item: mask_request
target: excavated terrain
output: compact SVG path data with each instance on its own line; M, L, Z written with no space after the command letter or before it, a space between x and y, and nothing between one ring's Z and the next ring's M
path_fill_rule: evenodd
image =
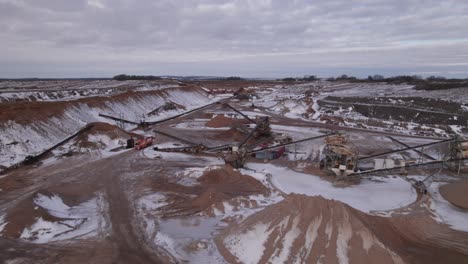
M452 233L449 229L442 227L428 217L400 216L393 218L370 216L337 201L303 195L291 194L279 203L272 205L223 231L216 240L221 251L228 261L232 263L345 263L418 263L437 262L450 259L452 263L462 263L468 260L466 247L460 250L451 251L450 242ZM251 251L256 245L263 245L262 249L249 256L246 252ZM434 244L446 239L448 243L442 249ZM428 253L433 250L438 252L428 259ZM468 235L464 234L460 239L467 242ZM461 246L454 243L453 247Z
M289 83L272 81L220 80L183 82L172 80L150 81L74 80L0 82L0 263L415 263L468 263L468 218L465 174L451 171L444 167L418 168L403 176L397 172L372 174L351 182L340 182L320 167L326 134L339 131L347 136L362 157L449 138L454 136L467 137L462 123L468 111L460 100L431 91L412 97L413 87L405 85L332 83L325 81ZM284 155L270 159L249 152L243 168L236 169L224 162L223 157L229 153L229 146L236 146L245 140L245 147L250 151L273 144L305 139L317 138L285 146ZM379 156L421 163L449 157L450 143L426 147L422 153L410 150ZM226 102L252 120L265 116L269 117L271 135L245 139L256 125L226 106ZM141 150L126 147L128 138L142 139L154 137L152 145ZM415 184L419 181L427 184L427 194L418 193ZM359 163L362 168L373 168L373 159ZM186 150L195 146L205 147L203 151Z
M364 97L337 97L329 96L318 102L323 107L335 108L340 107L351 107L359 113L367 117L383 119L394 119L400 121L412 121L418 123L433 124L456 125L465 125L468 119L468 116L459 103L428 98L410 97L385 97L381 98L377 97L373 98Z
M257 180L247 175L243 175L228 165L208 171L196 180L197 185L191 186L187 186L174 182L170 182L170 179L160 178L156 179L153 184L153 190L168 194L167 205L159 208L162 217L185 216L189 216L201 213L209 215L213 215L213 208L223 210L223 202L239 197L247 198L251 195L256 195L260 194L266 196L270 195L270 190Z

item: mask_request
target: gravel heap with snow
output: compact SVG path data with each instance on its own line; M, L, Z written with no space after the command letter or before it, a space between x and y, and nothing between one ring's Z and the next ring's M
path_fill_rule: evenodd
M188 110L205 105L217 99L210 98L201 88L173 88L146 92L132 93L124 97L119 95L115 97L91 98L74 101L63 104L59 102L49 103L31 103L39 106L26 105L10 109L7 105L4 112L0 113L0 132L0 166L10 166L21 161L28 155L35 155L54 145L77 131L88 123L95 122L116 122L98 115L101 113L116 117L122 117L127 120L139 122L146 118L146 114L164 105L169 101L183 106ZM159 120L185 111L181 109L162 112L152 116L145 121ZM35 110L38 107L40 111Z
M217 243L223 256L231 263L239 262L246 263L360 263L364 260L369 263L403 263L402 258L390 247L386 243L387 241L379 239L361 218L367 216L342 203L320 197L312 197L294 194L288 196L282 201L250 216L242 222L227 229L218 238Z

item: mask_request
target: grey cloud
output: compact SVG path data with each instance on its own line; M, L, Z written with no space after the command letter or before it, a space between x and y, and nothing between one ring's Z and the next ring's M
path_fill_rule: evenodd
M164 65L174 65L166 69L171 71L186 70L188 75L205 68L205 74L222 69L230 70L247 65L254 65L258 74L265 74L261 67L270 69L271 73L298 71L307 71L311 64L327 67L330 72L339 67L356 68L370 67L386 69L403 69L421 73L423 67L438 67L442 73L451 65L460 64L466 57L460 56L468 52L468 2L452 0L445 1L361 0L357 1L334 0L326 1L236 0L230 1L200 0L175 1L129 0L75 0L71 1L51 0L0 0L0 57L12 65L40 65L52 75L58 64L62 73L68 68L70 75L76 75L76 67L87 63L95 65L97 71L107 75L110 67L125 65L134 69L164 69ZM4 62L0 62L1 69L9 68ZM21 66L13 69L21 76ZM198 62L195 70L186 65L194 66Z

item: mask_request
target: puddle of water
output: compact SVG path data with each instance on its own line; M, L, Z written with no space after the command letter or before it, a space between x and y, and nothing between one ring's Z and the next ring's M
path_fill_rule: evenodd
M227 225L223 222L222 222L220 217L211 218L205 217L191 217L190 219L178 218L159 221L159 231L164 241L157 241L157 243L161 244L173 255L177 258L185 260L195 263L225 263L224 258L220 255L212 238L217 234L219 229ZM187 249L192 244L196 244L195 248Z

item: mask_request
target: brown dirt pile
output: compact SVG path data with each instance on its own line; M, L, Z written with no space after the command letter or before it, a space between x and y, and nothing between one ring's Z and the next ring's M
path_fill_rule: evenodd
M406 263L468 263L468 233L456 231L434 221L429 212L389 217L381 217L368 215L339 202L318 197L290 194L284 200L250 216L240 223L235 223L218 235L215 239L218 248L227 261L231 263L247 262L262 263Z
M197 185L191 186L185 186L177 183L171 182L167 179L160 178L154 183L155 188L159 191L167 192L167 195L169 204L160 208L162 215L166 217L177 216L183 216L192 215L200 213L211 215L214 207L219 207L219 204L232 199L240 197L246 197L252 195L261 194L267 196L270 194L270 190L257 180L249 176L244 175L228 166L216 169L205 172L201 177L197 179Z
M459 181L461 182L456 182L444 185L440 187L440 192L444 198L445 199L456 206L466 209L468 209L468 181Z
M92 123L93 127L89 130L82 134L76 137L74 145L84 148L96 149L98 147L95 142L89 142L88 137L90 135L104 135L108 136L111 140L118 139L127 139L131 137L138 138L139 135L123 130L117 126L111 124L99 122Z
M233 125L236 121L233 119L226 117L223 115L217 115L217 116L213 118L205 124L207 125L205 126L216 128L225 127L229 127Z
M251 261L259 263L386 263L403 263L403 259L391 248L386 245L386 241L378 238L361 220L365 215L342 203L320 197L312 197L294 194L288 196L281 202L271 206L249 217L239 224L233 225L218 236L216 240L218 247L225 258L232 263ZM256 244L259 248L252 249Z

